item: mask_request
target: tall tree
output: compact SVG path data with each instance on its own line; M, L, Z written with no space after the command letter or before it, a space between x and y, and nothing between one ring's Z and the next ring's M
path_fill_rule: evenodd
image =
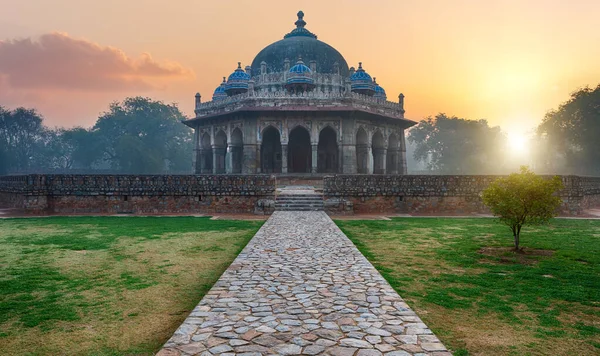
M25 171L33 167L36 155L43 142L46 131L42 123L42 116L34 109L27 109L22 107L9 111L0 107L0 147L2 147L2 170L6 172Z
M140 97L126 98L122 103L115 103L111 104L109 111L104 113L98 120L92 130L95 137L95 143L102 153L102 159L112 167L125 173L153 173L186 172L191 171L191 167L193 147L191 130L180 122L186 119L175 104L169 105L162 102Z
M563 156L572 173L599 175L600 169L600 84L594 89L587 87L572 93L569 100L560 105L558 109L548 112L538 128L538 134L547 136L553 150L548 151L549 154L558 154Z
M426 163L429 170L437 173L454 174L477 174L498 172L498 164L501 160L505 144L505 137L499 127L490 127L486 120L472 121L440 113L433 118L429 117L422 121L409 131L408 140L415 145L414 158L419 161Z

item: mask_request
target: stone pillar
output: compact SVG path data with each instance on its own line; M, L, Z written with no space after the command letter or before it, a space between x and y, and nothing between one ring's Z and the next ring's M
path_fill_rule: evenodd
M318 151L318 145L316 144L312 144L312 164L311 173L317 173L317 169Z
M282 169L281 171L283 174L288 173L288 145L286 144L281 144L282 156Z
M406 152L406 148L405 133L403 132L402 136L401 134L400 151L398 157L399 161L398 168L398 173L404 175L408 174L407 173L407 165Z
M195 170L195 174L202 174L203 167L204 161L204 156L203 158L204 151L201 149L196 149L196 153Z
M367 151L367 174L373 174L374 162L373 151L371 146L368 146Z
M257 174L257 168L260 167L260 161L257 154L257 145L253 144L243 144L242 171L243 174Z
M229 174L233 173L233 152L235 148L230 144L229 143L226 150L225 163L225 170L227 174Z
M386 169L387 157L387 150L388 149L384 148L379 152L381 152L380 155L381 155L380 160L382 161L381 166L381 171L378 173L382 174L386 174L387 173Z
M217 174L218 172L217 165L218 167L218 153L219 149L218 146L214 146L213 144L212 148L213 160L212 168L212 172L213 174Z
M342 161L343 166L340 166L340 173L349 174L357 174L357 152L356 145L352 144L341 144L340 147L340 156L343 156Z

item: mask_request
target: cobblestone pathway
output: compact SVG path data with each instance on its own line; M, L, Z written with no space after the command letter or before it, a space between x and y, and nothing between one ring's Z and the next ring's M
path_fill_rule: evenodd
M158 355L276 355L316 354L369 356L374 355L428 355L443 356L450 354L440 342L324 212L275 212L165 345Z

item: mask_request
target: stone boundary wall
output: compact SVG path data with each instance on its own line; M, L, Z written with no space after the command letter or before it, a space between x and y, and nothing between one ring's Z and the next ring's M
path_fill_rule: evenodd
M266 175L38 175L6 176L0 177L0 206L16 208L26 213L41 214L187 214L241 213L270 214L273 210L275 189L279 182L292 184L302 180ZM384 175L331 175L322 179L326 211L332 214L380 213L385 214L399 213L429 215L444 214L450 215L488 213L480 198L480 192L500 176ZM560 209L561 215L580 216L586 208L600 207L600 177L561 176L565 187L560 193L563 203Z
M430 175L333 175L324 178L324 193L326 210L333 214L374 213L398 213L430 215L439 214L465 214L490 213L481 200L480 194L489 184L501 176L484 175L470 176ZM584 209L600 205L600 177L561 176L565 188L559 193L563 201L560 211L561 215L581 215Z
M107 214L130 213L138 214L171 213L270 213L272 209L272 201L275 189L275 177L267 175L25 175L0 177L0 204L34 214L52 213L65 214L79 214L94 213Z

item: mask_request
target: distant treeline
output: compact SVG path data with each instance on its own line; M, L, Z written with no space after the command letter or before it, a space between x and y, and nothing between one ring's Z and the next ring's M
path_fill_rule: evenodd
M185 118L176 106L142 97L134 97L110 105L109 110L101 115L92 128L49 128L44 126L42 116L34 109L19 108L12 110L0 106L0 174L39 173L125 173L139 174L192 173L193 131L181 123ZM501 174L516 170L521 164L529 164L537 173L600 175L600 85L594 89L585 88L572 93L569 100L547 113L528 143L529 152L520 156L508 147L506 134L498 127L490 127L485 120L473 121L443 114L426 118L408 132L409 173L442 174Z
M43 125L43 116L33 109L17 108L12 111L0 106L0 174L39 173L129 173L150 174L173 173L192 173L193 138L191 129L181 123L186 118L175 105L170 105L147 98L136 97L126 99L121 103L111 103L109 110L100 116L93 127L89 129L78 127L69 129L59 128L49 128Z
M506 135L499 127L490 127L485 120L473 121L442 114L424 119L409 131L408 137L409 173L452 174L502 174L517 170L520 165L525 164L530 165L537 173L593 175L600 175L600 85L594 89L585 88L572 93L570 99L554 110L549 111L526 144L529 152L520 155L509 147Z

